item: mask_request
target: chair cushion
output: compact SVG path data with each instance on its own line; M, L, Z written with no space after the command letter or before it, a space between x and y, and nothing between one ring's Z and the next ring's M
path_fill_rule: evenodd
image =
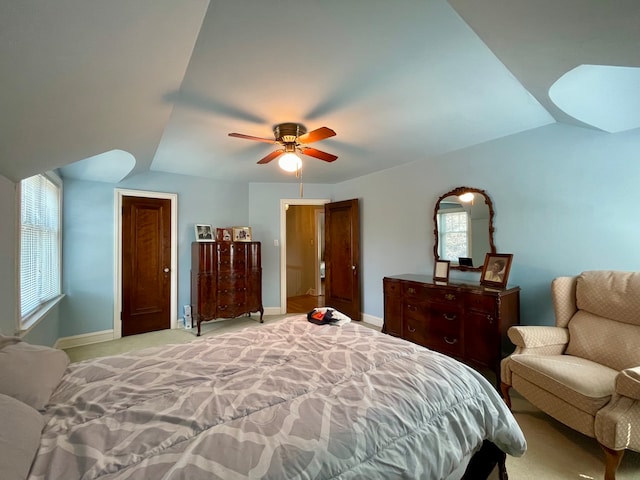
M640 326L624 323L606 318L581 310L576 313L569 324L569 343L566 350L566 354L584 358L619 371L640 365Z
M580 274L577 279L576 292L577 309L589 312L595 315L630 324L640 325L640 272L602 271L587 271Z
M515 354L510 356L511 362L511 370L523 378L556 396L563 399L583 411L594 416L598 410L608 403L614 390L617 371L586 359L569 355L521 355Z

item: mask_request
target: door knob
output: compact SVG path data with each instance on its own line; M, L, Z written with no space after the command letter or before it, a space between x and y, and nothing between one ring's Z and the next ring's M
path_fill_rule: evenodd
M169 273L170 271L171 270L167 267L164 267L163 272L165 273Z

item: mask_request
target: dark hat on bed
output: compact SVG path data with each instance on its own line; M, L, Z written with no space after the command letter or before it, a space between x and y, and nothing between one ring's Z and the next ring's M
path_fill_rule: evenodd
M326 311L318 310L319 309L314 309L307 313L307 317L308 321L312 322L312 323L320 325L329 324L335 320L330 309L326 309Z

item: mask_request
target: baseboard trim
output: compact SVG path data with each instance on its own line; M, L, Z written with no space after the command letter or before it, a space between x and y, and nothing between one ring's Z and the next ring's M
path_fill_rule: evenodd
M60 349L65 349L108 341L114 339L114 331L111 329L102 331L60 338L56 342L54 347Z
M383 320L382 318L371 315L366 314L362 314L362 321L366 322L366 323L374 325L381 328L383 325Z
M281 308L279 307L268 307L264 308L264 315L281 315Z

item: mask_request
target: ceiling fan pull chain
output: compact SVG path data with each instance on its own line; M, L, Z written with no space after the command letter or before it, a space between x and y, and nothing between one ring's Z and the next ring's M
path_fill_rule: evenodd
M296 171L296 177L300 179L299 190L300 198L303 198L303 191L302 172L302 165L301 163Z

